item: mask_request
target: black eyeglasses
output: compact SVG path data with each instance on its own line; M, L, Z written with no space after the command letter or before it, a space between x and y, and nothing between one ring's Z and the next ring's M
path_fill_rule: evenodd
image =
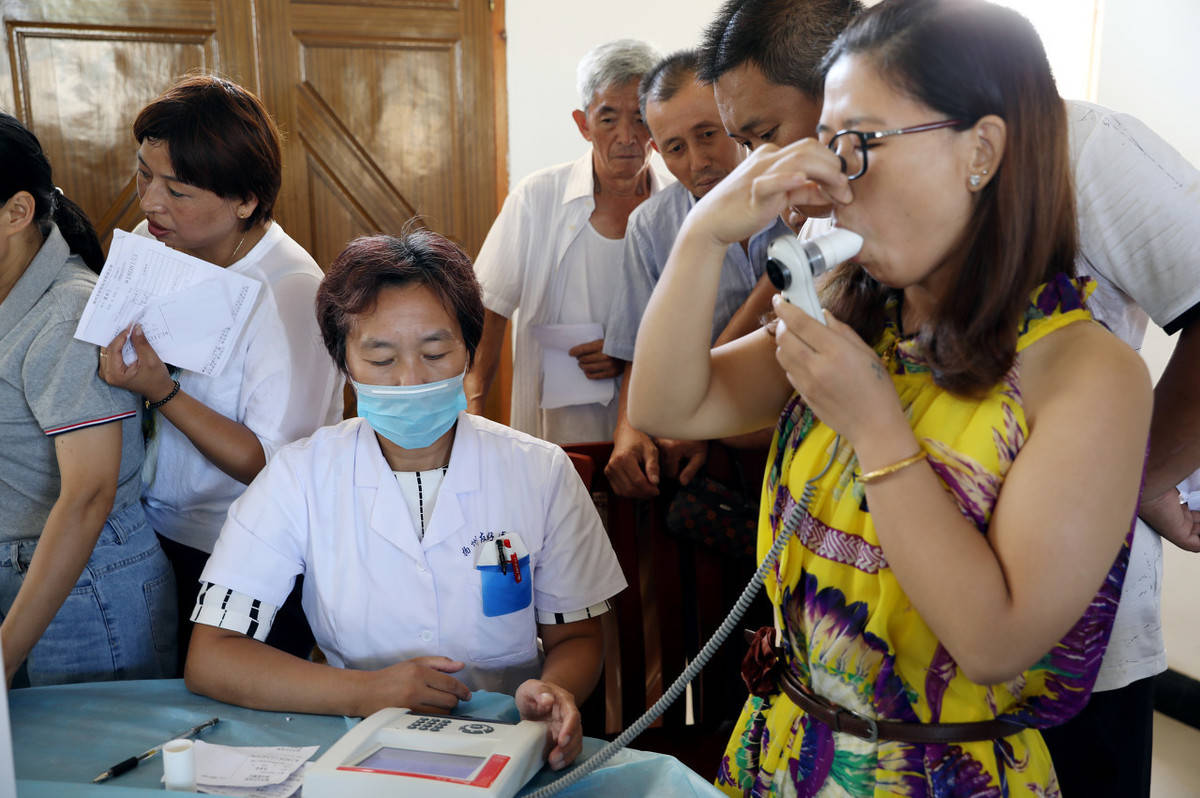
M882 138L939 129L962 124L962 120L952 119L938 122L928 123L899 129L865 132L853 130L843 130L836 133L827 145L841 160L842 170L850 181L858 179L866 173L868 166L867 152L872 146L869 142Z

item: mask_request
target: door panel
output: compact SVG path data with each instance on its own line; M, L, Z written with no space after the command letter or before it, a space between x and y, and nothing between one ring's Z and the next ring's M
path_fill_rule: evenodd
M333 176L336 171L328 169L313 156L309 156L307 163L310 215L312 227L322 229L323 233L320 239L325 244L325 248L317 247L310 254L327 269L342 248L342 243L359 236L372 234L374 227L361 208L349 200L353 193Z
M286 44L277 37L271 44L276 64L294 80L295 124L288 158L309 168L285 175L289 195L313 196L306 184L320 179L330 191L344 192L343 205L353 207L372 231L397 232L416 215L423 225L456 239L470 254L476 253L496 212L496 147L497 104L493 95L493 48L500 39L492 30L492 14L486 2L373 2L354 6L309 0L262 0L262 4L288 33ZM314 253L336 252L344 242L336 225L327 227L310 214L305 233ZM325 176L313 173L311 164L323 165Z
M454 43L327 41L305 39L301 41L304 87L320 98L342 130L358 132L345 142L354 146L368 165L378 171L392 191L388 201L402 205L409 216L419 208L426 225L437 230L461 229L461 221L455 217L455 192L453 162L457 107L440 99L454 96L457 82L458 45ZM422 122L419 126L410 124L416 117Z

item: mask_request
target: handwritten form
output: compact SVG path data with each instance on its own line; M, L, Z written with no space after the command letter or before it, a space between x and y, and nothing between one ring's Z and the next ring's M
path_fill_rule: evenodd
M580 344L603 338L603 327L597 323L536 325L531 328L531 332L542 348L542 368L543 374L541 407L545 409L592 403L609 404L616 395L616 378L597 380L589 379L579 366L578 361L567 353L570 349Z
M117 230L102 272L81 317L74 338L106 347L120 332L139 322L147 339L164 362L209 376L218 375L230 356L234 343L250 318L262 283L170 248L155 240ZM136 358L128 340L122 352L127 366Z
M303 778L303 764L314 755L320 746L294 747L276 747L228 746L195 741L196 788L199 792L241 797L270 798L289 798L300 788Z

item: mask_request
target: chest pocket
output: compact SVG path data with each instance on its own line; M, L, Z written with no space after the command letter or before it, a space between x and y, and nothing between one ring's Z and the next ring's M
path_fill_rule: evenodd
M472 640L472 658L478 661L524 655L532 652L536 635L536 626L532 604L532 585L533 577L530 553L518 534L505 532L480 547L476 554L475 569L479 587L480 612L483 617L479 634Z
M475 567L480 576L481 584L482 612L485 617L492 618L510 614L528 608L532 601L532 576L529 553L520 537L514 533L503 532L493 540L481 546L477 554Z

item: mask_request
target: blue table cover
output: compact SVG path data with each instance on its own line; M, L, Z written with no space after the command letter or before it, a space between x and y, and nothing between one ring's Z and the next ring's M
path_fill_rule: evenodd
M230 705L190 693L181 680L148 680L78 684L14 690L9 693L14 755L19 798L145 798L150 791L163 793L161 757L153 757L131 772L102 784L92 785L90 780L113 764L168 740L172 735L215 716L221 721L201 734L200 739L217 744L241 746L320 746L314 760L358 721L341 717L258 711ZM558 794L564 796L717 796L721 793L673 757L626 749L578 783ZM519 719L511 696L477 691L469 702L462 702L454 712L512 722ZM522 796L550 783L563 774L545 768L522 790ZM603 746L603 741L585 737L579 764Z

